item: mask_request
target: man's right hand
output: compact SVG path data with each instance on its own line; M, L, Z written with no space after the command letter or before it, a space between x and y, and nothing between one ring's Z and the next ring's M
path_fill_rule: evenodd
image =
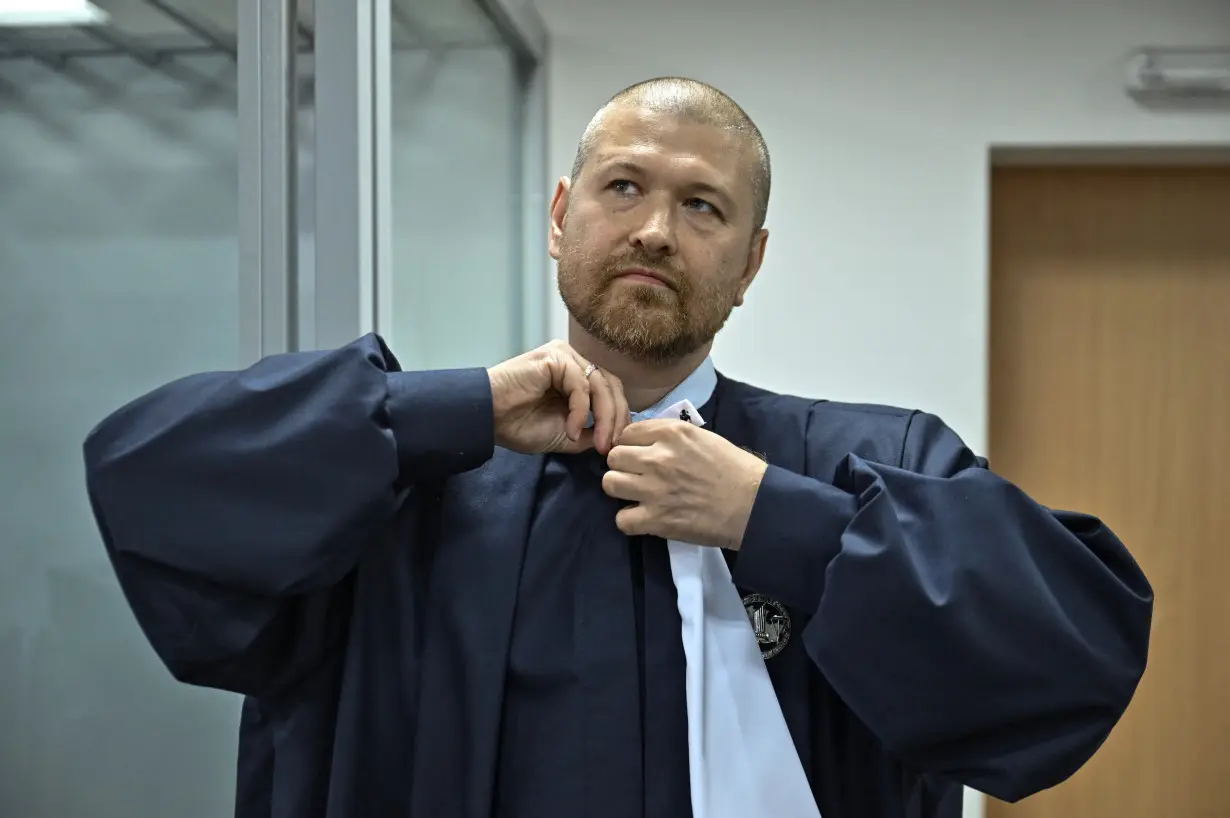
M564 341L554 341L489 369L494 408L495 440L498 446L525 453L561 452L577 453L593 448L605 457L631 418L622 383L613 375L594 368L585 376L590 363ZM592 428L584 428L590 412L595 420Z

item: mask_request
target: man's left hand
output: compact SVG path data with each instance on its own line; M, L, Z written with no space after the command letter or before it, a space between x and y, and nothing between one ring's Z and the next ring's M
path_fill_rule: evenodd
M625 427L606 459L610 470L604 475L602 486L607 495L636 503L617 512L617 527L628 536L648 535L700 545L716 546L734 550L739 549L767 463L719 436L682 420L663 418L637 422Z

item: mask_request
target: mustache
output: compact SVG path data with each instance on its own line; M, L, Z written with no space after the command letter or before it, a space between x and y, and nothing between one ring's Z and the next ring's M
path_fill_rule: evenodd
M654 259L643 253L632 253L608 261L603 267L603 278L605 283L617 278L620 272L632 267L641 268L658 274L672 282L678 284L682 283L683 276L675 266L668 263L664 264L660 259Z

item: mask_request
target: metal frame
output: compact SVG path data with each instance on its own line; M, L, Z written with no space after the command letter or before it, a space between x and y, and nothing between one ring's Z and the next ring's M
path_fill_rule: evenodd
M30 59L42 56L50 58L59 66L85 59L103 57L129 57L133 56L128 50L117 47L83 48L69 48L65 47L47 48L41 45L36 46L24 37L5 32L0 37L0 42L6 46L6 50L0 52L0 61L9 61ZM157 54L165 58L208 55L219 53L213 46L177 46L157 49Z
M249 362L274 353L295 350L298 344L296 275L298 264L296 111L297 107L296 53L296 0L245 0L239 4L238 51L239 185L240 323L242 356Z
M389 56L390 0L373 0L363 3L319 3L316 12L315 98L316 132L315 337L304 341L320 349L341 346L376 328L377 290L389 282L389 184L390 131Z
M520 267L522 271L520 345L522 349L531 349L546 343L551 336L549 302L554 293L551 261L547 252L550 202L554 191L549 185L547 73L545 61L523 67L520 90L522 105L519 119L521 151L519 170L520 195L516 199L520 208L521 230Z
M539 64L545 61L547 54L547 34L545 26L529 0L474 0L490 17L516 51L521 59L530 64Z
M106 26L79 26L73 30L103 44L98 48L68 46L48 40L35 41L23 35L21 28L5 29L1 41L8 49L0 53L0 60L37 58L45 62L50 61L61 67L67 62L96 57L128 57L154 70L183 73L183 69L173 64L174 57L224 53L233 61L239 60L238 31L234 37L217 30L165 0L139 0L175 24L183 31L186 45L177 41L174 45L150 44L119 33ZM314 31L296 19L297 50L310 52L314 46ZM254 0L238 0L240 32Z
M547 186L549 167L547 129L548 106L547 102L546 67L548 44L546 28L529 0L474 0L487 13L514 51L517 65L514 90L519 99L516 127L520 137L520 151L516 159L518 190L513 204L519 211L521 227L517 262L522 272L520 293L518 341L522 349L534 348L546 342L550 336L551 267L546 250L549 205L552 192Z
M551 267L546 250L549 205L552 191L547 188L548 166L546 59L548 55L548 40L545 26L529 0L475 0L487 13L513 49L517 59L517 85L515 89L520 98L517 122L521 149L517 161L519 190L514 203L520 211L521 230L518 263L521 271L519 344L522 349L534 348L546 342L550 336Z
M236 56L237 50L234 44L226 41L226 39L178 9L161 0L142 0L148 5L156 9L169 19L176 23L187 32L196 38L203 41L216 50ZM242 31L243 9L245 4L240 0L239 4L241 13L239 27Z
M376 36L373 45L372 103L373 121L372 144L372 184L375 208L372 222L375 270L371 280L372 325L366 329L377 331L392 324L393 237L392 144L392 58L393 44L391 36ZM375 0L375 32L391 34L391 25L413 34L413 25L390 0Z

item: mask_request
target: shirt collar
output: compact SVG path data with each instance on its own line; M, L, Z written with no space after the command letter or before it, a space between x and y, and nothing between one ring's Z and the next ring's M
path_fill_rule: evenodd
M703 407L709 401L716 389L717 381L716 369L711 357L707 356L696 369L669 393L653 405L642 411L632 413L632 423L656 417L665 409L684 400L688 400L697 408ZM593 427L592 412L587 418L585 428Z

